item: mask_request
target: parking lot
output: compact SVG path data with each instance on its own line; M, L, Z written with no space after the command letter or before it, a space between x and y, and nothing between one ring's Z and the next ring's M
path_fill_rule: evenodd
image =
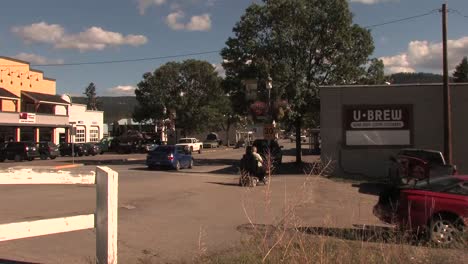
M243 188L238 186L238 171L237 164L245 149L221 148L194 154L195 168L178 171L164 170L148 170L144 164L145 154L120 155L109 153L102 155L75 158L74 162L81 166L65 169L77 172L94 171L96 166L108 166L119 173L119 231L118 245L119 263L136 263L139 258L150 258L158 261L189 260L199 249L200 240L208 250L224 249L240 242L241 238L246 235L240 227L251 222L255 224L274 224L284 213L284 209L293 206L302 226L336 228L352 228L357 225L381 225L372 212L372 206L377 202L377 195L351 183L333 181L322 177L308 176L292 163L295 159L293 144L283 140L284 150L283 165L274 176L269 187L261 185L254 188ZM0 186L0 223L16 222L71 215L76 215L92 213L95 207L95 186L80 186L24 185L20 186ZM87 230L0 243L0 259L45 263L87 263L93 258L95 250L95 234L93 230ZM60 157L54 160L37 160L30 162L0 162L0 169L15 167L24 168L42 166L59 168L72 162L72 157ZM306 162L315 162L318 156L303 156Z

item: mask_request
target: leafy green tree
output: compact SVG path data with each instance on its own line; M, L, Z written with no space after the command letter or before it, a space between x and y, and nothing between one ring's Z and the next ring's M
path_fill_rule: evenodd
M98 110L98 103L96 95L96 88L94 83L92 81L86 88L84 93L82 94L86 95L87 109L90 110Z
M255 78L259 81L259 98L264 99L267 92L265 83L269 75L273 81L271 96L272 101L283 99L288 101L287 118L294 124L296 133L296 162L301 162L301 146L300 135L303 122L303 116L310 111L319 111L319 86L324 85L357 83L365 73L365 66L368 61L368 57L374 50L372 37L369 31L360 27L352 22L352 15L346 0L263 0L263 4L253 4L247 8L245 13L233 29L234 36L226 40L226 46L221 53L224 60L223 66L226 71L226 80L236 84L231 94L236 99L236 110L245 114L245 110L238 109L237 107L247 108L249 103L245 96L241 83L242 79Z
M368 66L362 81L361 80L361 84L373 85L384 84L386 79L385 77L384 70L384 65L383 61L375 58L374 58L369 61L369 66Z
M453 74L454 82L458 83L467 82L468 82L468 61L467 57L464 57L461 62L456 68Z
M141 82L137 84L137 89L135 90L136 98L139 103L134 112L134 119L138 121L150 121L157 122L157 120L165 119L170 117L174 118L176 127L182 130L183 135L193 132L199 132L204 129L209 129L222 123L224 116L220 110L225 104L225 95L220 85L221 79L211 64L205 61L191 60L187 60L183 62L170 62L165 64L157 69L152 73L145 73Z

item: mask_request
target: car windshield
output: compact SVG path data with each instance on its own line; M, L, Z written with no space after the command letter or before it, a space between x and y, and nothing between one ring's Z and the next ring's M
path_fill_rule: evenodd
M414 150L405 150L400 153L402 155L419 158L424 160L432 164L439 165L444 165L444 162L440 153L428 151Z
M462 182L463 182L463 180L459 178L453 177L439 177L441 178L432 179L429 181L421 181L415 184L414 188L416 189L433 191L437 192L441 192L446 190L452 186L453 186Z
M191 143L191 139L181 139L180 138L179 143Z
M217 136L214 134L210 134L208 135L207 135L206 139L212 141L217 140Z

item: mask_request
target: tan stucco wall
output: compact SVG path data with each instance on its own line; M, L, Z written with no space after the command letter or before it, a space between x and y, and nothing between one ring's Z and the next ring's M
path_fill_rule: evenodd
M42 72L37 70L31 69L29 63L3 57L0 57L0 87L1 87L20 97L22 91L28 91L47 94L56 94L56 84L55 80L44 77ZM1 111L15 111L14 103L8 100L3 100Z
M342 175L363 175L373 177L384 177L388 176L389 156L397 152L399 148L373 148L361 149L344 147L343 138L343 105L370 104L408 104L413 106L413 147L432 149L443 151L443 97L441 84L433 85L401 85L379 86L348 86L322 87L320 92L321 100L321 127L322 149L322 159L326 160L333 159L335 167L335 173ZM451 84L452 98L453 146L454 162L462 173L468 173L468 142L467 138L468 132L468 84Z

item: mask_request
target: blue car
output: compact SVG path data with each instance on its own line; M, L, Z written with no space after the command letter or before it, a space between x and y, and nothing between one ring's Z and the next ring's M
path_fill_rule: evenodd
M189 150L183 146L167 145L164 145L156 147L156 148L147 154L146 164L150 170L159 167L169 167L179 171L182 168L193 168L193 159L191 154Z

